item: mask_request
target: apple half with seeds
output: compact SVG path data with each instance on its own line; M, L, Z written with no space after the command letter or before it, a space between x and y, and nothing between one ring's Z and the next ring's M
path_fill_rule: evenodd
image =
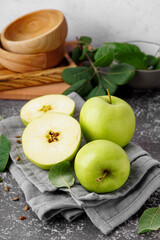
M47 170L51 168L55 164L66 160L69 161L73 159L79 148L80 143L81 139L81 130L79 122L72 117L67 114L61 113L50 112L35 119L29 124L28 124L23 133L22 138L22 145L24 153L29 160L39 167Z
M73 116L75 107L75 102L69 97L64 95L58 94L48 94L50 95L46 95L39 97L35 98L27 102L22 108L20 114L21 119L24 124L24 125L28 125L32 120L46 113L51 112L60 112L68 114L72 116Z

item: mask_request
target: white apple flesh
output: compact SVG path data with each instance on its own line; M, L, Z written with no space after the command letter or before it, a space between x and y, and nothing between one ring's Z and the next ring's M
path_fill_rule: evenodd
M48 112L60 112L68 114L72 116L74 112L75 107L75 103L72 99L67 96L59 94L48 94L50 95L46 95L36 98L35 98L26 103L22 108L20 114L20 116L24 124L24 125L28 125L32 120Z
M77 120L72 117L68 115L63 113L58 113L50 112L39 117L34 120L29 124L28 124L23 133L22 138L22 144L24 153L28 159L38 166L43 169L49 169L55 164L67 160L72 160L78 150L80 144L81 138L81 131L80 126Z
M106 140L97 140L90 142L81 148L77 154L75 159L74 166L75 172L78 179L82 186L88 190L92 192L99 193L104 193L111 192L121 187L125 183L129 176L130 170L130 164L129 159L125 151L118 145L110 141Z

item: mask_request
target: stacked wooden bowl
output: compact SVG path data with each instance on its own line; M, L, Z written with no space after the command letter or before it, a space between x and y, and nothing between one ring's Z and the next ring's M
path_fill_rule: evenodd
M63 13L57 10L51 9L47 9L30 13L17 19L11 23L3 30L1 34L0 57L0 62L4 67L16 72L25 72L38 70L50 68L55 66L59 64L63 58L65 51L65 41L67 34L67 23Z

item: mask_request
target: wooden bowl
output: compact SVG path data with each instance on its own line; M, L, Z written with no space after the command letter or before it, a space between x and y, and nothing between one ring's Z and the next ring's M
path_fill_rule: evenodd
M50 52L45 53L29 54L25 54L13 53L6 50L4 50L0 45L0 63L6 68L16 72L21 72L21 73L25 72L38 70L50 68L55 66L59 64L62 60L64 56L65 52L65 45L64 43L56 49Z
M47 9L45 10L41 10L27 14L17 19L11 23L2 31L1 36L1 41L3 48L9 51L16 53L39 53L48 52L57 49L64 42L67 35L67 23L63 13L57 10L51 9Z

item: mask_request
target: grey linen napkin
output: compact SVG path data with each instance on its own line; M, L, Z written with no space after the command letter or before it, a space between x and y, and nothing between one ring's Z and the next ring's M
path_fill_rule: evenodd
M124 149L128 155L131 163L131 170L129 178L125 184L119 189L111 193L103 194L98 194L89 192L81 186L77 180L72 188L72 196L66 188L57 189L48 181L48 171L40 169L28 160L24 155L21 144L17 143L16 135L22 135L24 128L19 116L5 119L0 122L0 130L5 126L5 133L9 139L11 144L11 149L10 154L12 162L9 168L10 171L18 183L25 195L26 201L41 220L48 220L60 212L68 221L71 221L85 211L89 218L102 233L107 234L138 211L149 197L160 185L160 162L154 159L145 151L140 147L130 142ZM74 117L78 119L80 110L85 101L76 93L71 93L69 96L75 101L76 105ZM82 135L81 147L86 143ZM16 157L19 156L21 160L17 162Z

